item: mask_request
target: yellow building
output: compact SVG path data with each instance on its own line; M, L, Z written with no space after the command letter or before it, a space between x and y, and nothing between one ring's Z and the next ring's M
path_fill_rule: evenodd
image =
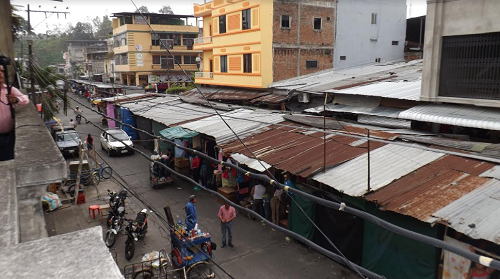
M203 18L203 37L196 39L194 49L202 51L202 71L195 74L195 82L199 84L246 87L251 88L266 88L273 80L272 34L273 14L273 1L263 0L250 0L246 1L236 0L215 0L206 4L194 5L194 16Z
M200 51L193 49L193 40L198 37L199 27L187 25L188 19L193 16L179 15L157 14L148 13L142 15L146 16L147 23L140 13L115 13L113 21L114 56L115 62L114 70L120 77L122 83L128 85L136 85L143 86L147 84L162 82L168 83L173 82L183 82L189 80L183 73L177 63L181 64L182 68L189 73L195 73L198 69L197 61ZM169 55L165 47L174 55L175 59ZM154 34L146 23L150 24L155 33Z

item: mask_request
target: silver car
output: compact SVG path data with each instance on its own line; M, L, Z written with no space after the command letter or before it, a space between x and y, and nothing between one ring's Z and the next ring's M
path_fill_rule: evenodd
M78 156L81 142L81 140L77 132L73 130L69 130L67 131L59 131L55 132L55 134L54 138L59 149L64 156L69 155Z
M126 132L121 129L109 129L102 133L100 136L101 149L106 150L109 156L120 154L133 154L134 152L133 148L133 144L130 137L126 133Z

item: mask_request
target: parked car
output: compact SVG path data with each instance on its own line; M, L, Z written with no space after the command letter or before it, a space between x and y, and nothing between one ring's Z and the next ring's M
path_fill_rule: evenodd
M109 129L101 134L100 138L101 148L107 152L109 156L113 155L122 154L133 154L134 152L133 148L133 144L130 137L126 133L126 132L121 129Z
M64 156L68 155L77 156L79 155L79 150L81 142L82 142L78 134L75 130L63 130L61 131L56 131L54 137L54 139L59 149L63 155Z

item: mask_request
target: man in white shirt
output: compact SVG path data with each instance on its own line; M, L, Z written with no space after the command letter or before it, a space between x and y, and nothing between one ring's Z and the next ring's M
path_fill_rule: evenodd
M261 216L265 218L264 212L263 199L264 196L266 192L266 188L262 185L258 184L253 187L251 192L250 195L251 195L253 199L252 210L259 214Z

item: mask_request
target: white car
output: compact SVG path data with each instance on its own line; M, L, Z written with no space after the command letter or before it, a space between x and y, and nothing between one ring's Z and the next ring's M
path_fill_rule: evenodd
M122 154L133 154L134 152L133 148L133 144L130 137L126 133L126 132L121 129L109 129L102 133L100 137L101 149L106 150L109 156L113 155Z

